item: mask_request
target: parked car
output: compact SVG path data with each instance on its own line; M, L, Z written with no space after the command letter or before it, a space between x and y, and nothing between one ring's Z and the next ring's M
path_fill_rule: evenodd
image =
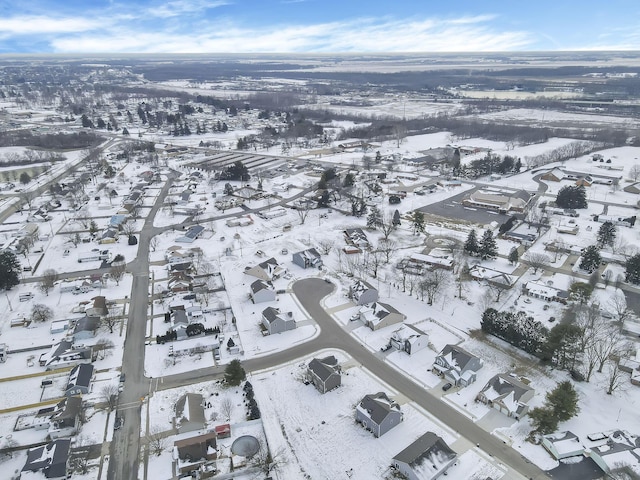
M118 430L123 426L124 422L124 418L122 417L116 417L115 419L114 426L114 430Z
M126 378L125 373L121 373L120 378L120 382L124 383Z
M443 391L447 391L452 388L452 384L448 382L449 383L444 384L442 388Z
M196 295L194 294L189 294L182 297L185 300L192 300L196 298Z

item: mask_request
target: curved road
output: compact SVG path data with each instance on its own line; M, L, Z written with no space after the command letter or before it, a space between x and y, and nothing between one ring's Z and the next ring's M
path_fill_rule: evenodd
M334 288L333 284L317 278L307 278L293 284L293 292L309 315L317 322L321 329L321 333L310 341L264 357L253 358L242 362L246 371L254 371L273 367L296 360L318 350L329 348L343 350L373 374L447 425L473 444L480 444L483 451L499 460L510 468L527 478L538 480L550 478L544 472L524 458L520 454L452 408L368 350L332 319L320 303L322 299L331 293ZM190 384L220 375L224 371L224 367L213 367L165 377L157 385L157 389L162 390Z

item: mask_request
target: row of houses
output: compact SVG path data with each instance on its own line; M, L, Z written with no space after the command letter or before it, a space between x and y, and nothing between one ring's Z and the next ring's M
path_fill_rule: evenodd
M445 474L448 469L457 460L457 455L446 443L442 438L432 432L427 432L393 457L391 463L393 468L412 480L434 480ZM365 395L355 407L355 418L356 422L372 433L374 437L379 438L404 421L404 415L398 403L392 400L384 391ZM306 377L308 382L313 384L319 392L323 394L340 386L340 366L334 355L322 358L314 358L308 364Z

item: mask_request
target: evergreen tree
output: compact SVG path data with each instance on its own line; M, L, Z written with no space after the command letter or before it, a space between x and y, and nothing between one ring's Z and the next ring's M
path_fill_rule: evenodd
M225 369L224 378L226 384L230 386L236 386L246 379L246 373L239 360L235 359L229 363Z
M515 264L518 262L519 258L517 247L513 247L510 251L509 255L508 256L508 260L511 264Z
M635 284L640 284L640 254L636 254L628 259L626 263L625 281Z
M353 186L355 182L355 178L353 174L351 173L347 173L343 181L343 186L345 187L349 187Z
M600 248L607 246L613 246L617 233L617 229L615 225L609 221L605 221L600 227L598 231L597 237L597 241Z
M579 413L578 400L578 395L570 381L563 381L556 386L552 391L547 393L546 397L546 401L548 405L553 411L558 421L567 421Z
M478 254L479 248L477 239L477 235L475 229L473 229L470 231L464 246L464 251L469 255L474 256Z
M425 230L425 225L424 214L421 212L416 210L413 214L412 217L412 223L414 234L423 233Z
M586 192L584 186L564 186L559 191L556 198L556 205L561 208L570 209L578 209L587 208Z
M397 226L401 225L401 217L399 211L396 209L394 212L392 222L393 226Z
M123 135L127 135L128 137L129 133L129 132L126 127L123 127L122 132Z
M224 187L223 193L226 195L232 195L234 191L233 187L230 183L226 183Z
M380 210L376 206L372 206L367 217L367 227L372 229L376 229L380 225L382 221L382 216Z
M0 251L0 289L4 290L8 290L20 283L19 274L21 268L20 264L15 254L9 250Z
M586 247L582 253L582 258L580 263L579 268L588 272L591 273L599 267L602 260L599 250L598 246L594 245Z
M535 432L542 435L546 435L554 432L557 430L558 420L552 408L546 407L536 407L530 411L528 415L531 419Z
M495 239L491 230L487 229L484 233L478 247L478 253L481 259L483 260L496 258L498 253L497 245Z

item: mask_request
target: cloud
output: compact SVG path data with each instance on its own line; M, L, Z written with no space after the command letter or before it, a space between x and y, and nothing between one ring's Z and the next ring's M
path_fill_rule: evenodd
M532 36L522 31L497 31L489 22L494 16L477 16L447 19L431 18L421 19L363 18L306 25L291 24L249 28L227 19L202 20L196 25L190 23L188 31L181 30L179 23L167 24L166 28L144 31L138 23L134 31L121 23L94 31L81 30L79 34L59 35L50 41L55 52L66 53L80 52L199 53L223 52L236 53L259 53L276 52L289 53L322 52L428 52L495 51L523 49L535 41ZM197 2L188 2L194 9Z
M18 16L14 17L0 19L0 33L14 35L24 35L41 34L78 32L91 31L104 26L104 21L83 17L71 17L55 18L43 16Z
M145 13L150 16L154 17L169 18L179 17L203 12L207 10L212 9L231 4L231 2L222 0L215 1L199 0L172 0L174 1L164 2L160 5L146 9Z

